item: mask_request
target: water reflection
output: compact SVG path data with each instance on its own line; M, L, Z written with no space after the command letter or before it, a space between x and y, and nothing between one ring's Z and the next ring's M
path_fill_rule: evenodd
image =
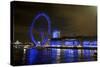
M52 45L49 45L50 48L47 48L48 46L44 46L34 47L32 46L25 48L23 44L23 47L21 43L21 45L18 45L20 46L16 48L14 45L13 50L12 57L13 55L13 57L12 61L13 65L26 65L41 64L47 64L60 63L64 63L75 62L90 61L96 61L97 59L97 41L91 40L92 41L87 40L81 41L80 42L75 39L71 39L69 40L64 40L62 41L58 40L54 40L49 43Z
M91 50L91 53L90 50L84 50L70 49L62 49L52 48L40 49L36 51L36 49L34 48L30 49L29 49L27 53L27 60L28 58L27 63L30 64L44 64L55 63L59 63L74 62L87 61L91 61L95 60L93 56L92 55L94 51L95 50ZM35 51L37 52L34 52Z

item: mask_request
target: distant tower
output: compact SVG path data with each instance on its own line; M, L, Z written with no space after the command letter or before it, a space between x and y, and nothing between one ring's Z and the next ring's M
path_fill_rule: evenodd
M54 30L53 33L53 38L60 38L60 31L56 30Z

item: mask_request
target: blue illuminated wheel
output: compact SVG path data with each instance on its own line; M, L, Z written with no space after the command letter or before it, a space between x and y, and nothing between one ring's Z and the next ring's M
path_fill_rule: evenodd
M36 47L38 45L38 41L37 42L34 36L32 31L34 29L34 23L36 23L36 20L38 20L40 17L44 17L48 23L48 36L45 36L44 39L41 41L41 45L44 45L48 41L48 37L51 34L51 22L49 16L43 12L36 15L35 18L33 19L31 26L30 26L30 38L31 38L31 40L35 44ZM42 23L42 22L41 23ZM41 34L41 33L40 33ZM42 36L42 35L41 36Z

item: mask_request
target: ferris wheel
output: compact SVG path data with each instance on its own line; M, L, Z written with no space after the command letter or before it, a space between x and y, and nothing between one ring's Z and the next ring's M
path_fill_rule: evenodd
M40 13L38 13L34 18L31 24L29 31L29 35L31 40L35 45L36 46L41 45L41 46L46 44L46 42L47 42L49 37L51 34L51 22L50 18L46 13L42 12ZM35 28L35 24L38 22L35 21L40 20L41 17L44 17L47 22L46 23L48 24L47 29L47 31L45 35L45 31L41 30L43 31L39 31ZM34 36L34 32L37 34L39 35L37 37L41 39L40 41L36 39L35 34ZM40 22L38 23L43 23L44 22ZM42 29L44 27L40 28L42 27L39 28ZM33 32L33 30L34 30L34 31ZM36 32L37 32L38 33L36 33Z

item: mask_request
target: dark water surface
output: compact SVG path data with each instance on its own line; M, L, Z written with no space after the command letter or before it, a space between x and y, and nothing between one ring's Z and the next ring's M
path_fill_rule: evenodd
M96 56L94 55L95 51L96 50L85 50L71 49L59 49L53 48L43 49L39 49L31 48L33 49L29 49L27 50L26 59L26 63L24 64L30 64L28 65L33 64L47 64L60 63L64 63L75 62L90 61L95 61L96 60Z

